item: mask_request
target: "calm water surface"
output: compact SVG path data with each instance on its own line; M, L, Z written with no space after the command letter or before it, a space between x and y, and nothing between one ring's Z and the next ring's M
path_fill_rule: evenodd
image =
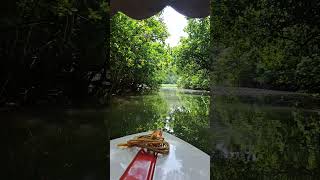
M8 113L0 113L1 121L1 137L5 138L2 142L3 162L9 162L5 166L0 179L13 180L21 179L25 180L86 180L104 179L107 177L106 166L108 150L107 146L108 138L107 128L104 122L105 111L90 109L60 109L37 108L36 110L32 109L24 110L22 112Z
M194 145L211 156L211 179L317 179L320 174L320 122L319 101L302 95L270 92L254 92L251 97L251 92L236 93L228 92L211 93L178 89L174 87L163 87L160 92L152 95L136 96L115 99L108 113L111 124L110 139L140 132L160 128Z
M108 140L131 134L160 128L190 143L211 156L211 179L317 179L320 175L320 117L318 100L309 99L304 96L297 95L275 94L261 95L257 93L253 96L243 93L211 93L200 91L185 90L170 86L160 88L160 92L149 95L114 98L109 108L97 110L93 109L54 109L32 110L11 114L1 114L1 119L8 119L3 122L1 132L5 140L4 156L9 162L6 179L34 179L53 180L76 179L80 180L103 179L107 177L105 168L108 163Z

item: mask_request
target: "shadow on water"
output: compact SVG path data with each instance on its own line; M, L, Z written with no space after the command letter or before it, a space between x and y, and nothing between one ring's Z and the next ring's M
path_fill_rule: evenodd
M107 134L106 126L103 121L105 115L105 111L89 110L81 109L76 110L72 109L59 109L41 110L37 109L11 114L2 114L2 130L1 128L2 137L6 138L3 148L5 157L9 163L4 172L8 174L3 174L2 178L9 180L20 179L47 180L68 179L87 180L104 179L106 176L106 165L108 161Z

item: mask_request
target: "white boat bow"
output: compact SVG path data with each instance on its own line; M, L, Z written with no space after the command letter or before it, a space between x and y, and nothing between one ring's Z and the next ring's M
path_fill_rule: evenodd
M170 145L170 151L168 155L163 155L159 154L156 163L153 180L158 180L210 180L210 156L188 143L168 133L163 132L162 136ZM119 179L138 152L139 148L135 147L131 148L126 148L124 149L117 147L117 144L124 143L133 138L140 135L145 135L153 132L144 132L110 140L110 179L113 180L119 180Z

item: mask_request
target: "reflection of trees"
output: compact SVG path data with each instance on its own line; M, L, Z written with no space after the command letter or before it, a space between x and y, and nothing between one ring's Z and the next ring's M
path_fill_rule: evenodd
M107 121L111 121L111 139L127 135L159 128L164 129L193 145L206 152L209 153L208 148L208 139L204 138L209 134L207 130L209 126L208 122L209 106L209 97L207 96L180 94L174 89L170 91L162 91L158 94L145 96L138 96L125 99L117 99L112 106L113 107L108 114ZM168 126L172 132L165 128Z
M211 146L212 148L213 175L216 179L235 178L239 178L243 177L250 178L268 177L274 179L286 179L294 177L316 177L320 171L319 165L320 159L319 152L320 148L319 145L320 119L318 114L313 113L291 108L279 108L264 106L258 106L251 104L242 104L236 96L228 99L215 96L212 100L212 105L210 114L212 135L213 141Z
M107 121L111 121L111 139L127 135L145 131L152 130L160 128L161 130L165 125L164 120L168 112L167 104L160 96L156 94L157 95L153 95L130 97L127 99L119 99L112 103L112 108L108 114Z
M5 170L6 174L2 175L2 179L62 179L75 179L79 180L88 178L97 179L102 179L106 176L105 172L108 150L106 144L107 132L102 120L103 113L97 111L87 112L83 111L77 112L51 112L42 113L32 112L35 114L27 113L20 113L16 115L3 116L6 120L4 125L1 131L7 140L4 146L4 154L8 163Z
M195 96L179 94L180 100L183 106L179 107L176 107L171 114L171 125L173 129L173 134L193 145L204 151L208 153L208 131L209 125L208 118L209 110L208 106L209 102L209 96Z

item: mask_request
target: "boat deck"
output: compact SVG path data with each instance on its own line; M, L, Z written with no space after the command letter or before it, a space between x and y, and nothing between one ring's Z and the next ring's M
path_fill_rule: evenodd
M178 180L195 180L193 179L202 180L210 180L210 156L188 143L168 133L163 132L163 136L170 145L170 151L168 155L163 155L159 154L157 160L153 180L171 180L173 179ZM110 180L118 180L124 172L132 160L140 149L135 147L122 149L116 146L117 144L124 143L136 136L153 133L151 132L144 132L115 139L110 141Z

